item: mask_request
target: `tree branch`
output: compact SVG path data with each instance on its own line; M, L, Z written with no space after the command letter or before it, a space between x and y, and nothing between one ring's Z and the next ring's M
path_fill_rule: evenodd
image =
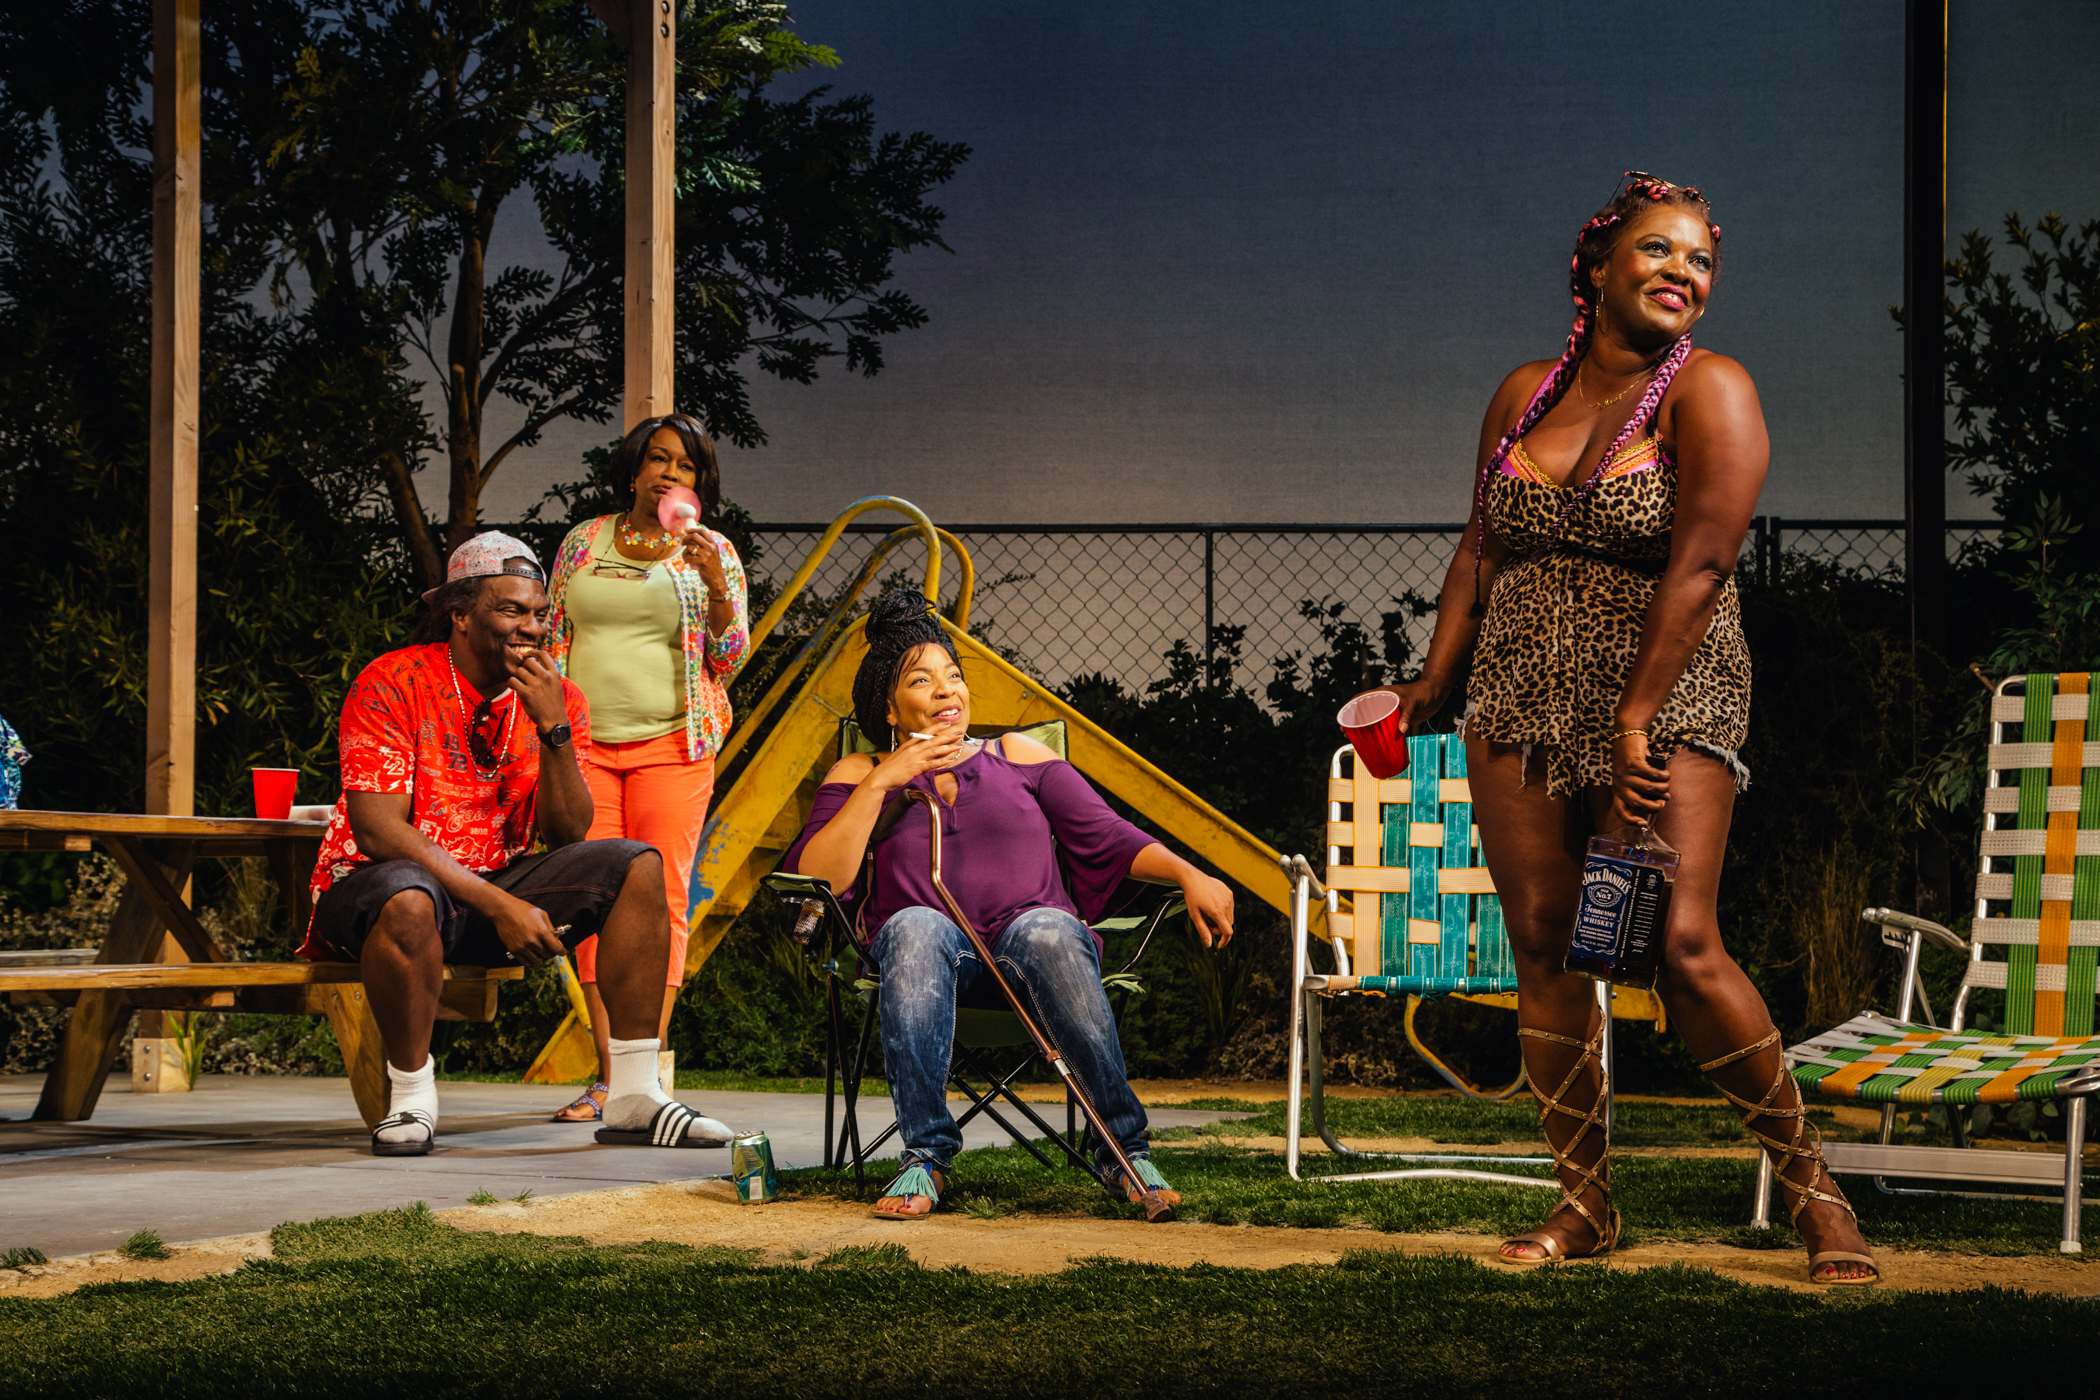
M480 473L478 485L483 490L504 459L515 449L519 447L545 427L557 419L571 415L571 411L580 400L581 396L573 396L567 400L554 403L541 413L531 417L494 452L488 456Z
M391 499L409 546L411 557L425 588L434 588L444 583L444 562L415 488L412 469L401 452L389 450L382 454L381 465Z
M485 405L495 392L514 358L542 342L547 327L559 324L585 303L590 294L611 281L609 272L569 282L569 270L564 267L563 282L536 307L520 317L518 326L483 371L480 400Z

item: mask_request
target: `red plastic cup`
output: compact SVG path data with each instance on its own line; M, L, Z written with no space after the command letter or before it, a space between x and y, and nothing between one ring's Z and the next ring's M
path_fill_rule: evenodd
M287 820L295 794L299 769L258 767L251 770L256 814L258 818L274 820Z
M1399 724L1399 698L1387 691L1372 691L1353 698L1337 714L1338 723L1354 748L1357 758L1376 779L1395 778L1407 769L1409 758L1407 738Z

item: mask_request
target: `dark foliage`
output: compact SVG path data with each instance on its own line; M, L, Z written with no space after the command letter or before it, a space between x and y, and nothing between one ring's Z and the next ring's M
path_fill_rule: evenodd
M249 765L305 766L307 801L333 793L334 717L356 668L403 637L444 537L431 537L405 472L442 439L452 454L453 536L473 527L479 491L506 452L561 415L604 419L617 399L621 224L620 150L624 60L583 5L557 0L317 6L286 0L228 0L205 13L203 366L200 403L199 811L244 812ZM27 801L42 808L133 809L141 803L150 273L150 7L141 0L73 0L0 15L0 394L0 580L19 621L0 703L34 754ZM883 337L924 317L887 283L898 254L935 242L940 212L922 200L967 154L925 136L880 136L866 99L768 98L769 81L837 58L787 32L779 5L685 5L681 11L680 381L693 404L744 442L764 438L741 399L745 361L806 381L828 357L874 373ZM504 200L532 200L566 265L558 276L482 266L483 247ZM418 346L472 374L445 386L452 409L441 433L426 421L407 358ZM526 414L511 442L482 451L481 411L499 393ZM748 524L731 507L718 524L748 547Z
M0 585L16 618L10 664L0 670L0 704L34 753L28 800L42 808L135 809L142 801L148 447L150 251L148 170L125 148L147 134L127 117L140 73L104 41L57 23L42 35L6 35L5 123L12 137L0 175L0 540ZM298 766L332 782L333 716L357 664L383 647L405 613L386 533L317 464L284 327L244 299L260 268L237 244L220 244L206 270L199 434L198 785L200 811L246 811L249 765ZM51 56L63 83L30 82L39 53ZM43 178L54 160L69 178L55 187ZM104 17L138 30L129 10Z
M412 401L425 372L443 395L445 422L428 424L419 412L354 425L364 450L341 465L380 485L420 575L433 582L442 554L476 528L481 492L511 453L563 417L605 423L618 409L623 377L625 52L575 0L444 0L322 8L285 0L235 0L206 21L259 39L239 52L247 122L229 132L256 184L235 202L243 225L269 246L275 293L292 305L316 352L361 367L382 405ZM968 154L925 134L878 134L869 98L814 93L780 103L764 91L776 79L838 62L835 54L789 33L781 5L684 3L679 8L674 342L679 405L742 445L766 440L745 393L747 366L806 384L834 357L866 375L880 370L883 338L924 324L925 311L889 282L898 255L938 243L942 212L924 199ZM492 262L491 244L506 204L531 208L559 261L552 267ZM412 470L433 447L445 455L449 499L433 530ZM486 414L499 397L519 421L504 437Z
M2013 267L2001 270L1998 249L1978 230L1963 235L1959 256L1948 264L1946 374L1955 427L1948 444L1949 464L2010 523L2039 522L2049 500L2058 503L2073 521L2100 516L2100 220L2074 227L2052 212L2031 228L2015 213L2005 218L2005 248ZM2100 540L2070 540L2060 562L2087 573L2100 566Z

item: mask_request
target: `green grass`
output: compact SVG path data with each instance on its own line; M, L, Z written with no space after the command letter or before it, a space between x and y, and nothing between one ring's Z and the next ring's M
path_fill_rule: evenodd
M2003 1388L2008 1359L1989 1339L2018 1338L2017 1384L2038 1389L2082 1384L2091 1304L1989 1289L1946 1295L1847 1290L1817 1296L1738 1284L1681 1266L1629 1273L1582 1267L1514 1273L1456 1258L1358 1250L1334 1266L1255 1271L1203 1266L1181 1269L1094 1260L1058 1275L1015 1277L918 1268L897 1243L836 1249L810 1265L760 1266L748 1253L657 1244L593 1248L579 1240L460 1232L417 1209L277 1229L274 1260L200 1282L96 1284L55 1300L0 1299L0 1393L46 1396L502 1396L768 1394L814 1397L1125 1394L1172 1398L1258 1379L1263 1392L1537 1397L1685 1393L1796 1397L1814 1393L1944 1393Z
M845 1246L827 1252L815 1261L814 1268L841 1269L881 1272L918 1270L919 1266L902 1244L890 1242L881 1244Z
M40 1250L31 1246L20 1246L7 1249L4 1255L0 1255L0 1267L18 1269L47 1264L50 1259Z
M499 1198L485 1187L480 1187L468 1197L468 1204L479 1207L496 1204Z
M162 1236L157 1231L147 1228L135 1232L119 1247L118 1252L128 1258L142 1261L163 1260L172 1256Z
M1506 1236L1535 1228L1556 1199L1549 1191L1473 1182L1346 1183L1294 1182L1285 1173L1280 1155L1206 1139L1192 1146L1157 1145L1153 1159L1184 1199L1180 1217L1212 1223L1310 1227L1360 1226L1389 1232L1424 1233L1452 1230ZM1613 1167L1615 1203L1624 1217L1627 1245L1647 1239L1715 1240L1749 1249L1796 1249L1799 1240L1783 1223L1768 1232L1749 1229L1755 1163L1745 1158L1619 1158ZM2005 1199L1882 1196L1863 1178L1846 1182L1870 1244L2010 1256L2040 1254L2056 1257L2060 1208L2053 1204ZM1006 1147L966 1151L955 1158L952 1194L957 1206L1006 1214L1077 1215L1142 1220L1140 1208L1113 1200L1074 1170L1047 1171L1019 1149ZM813 1169L781 1173L784 1197L855 1194L851 1171ZM1380 1162L1332 1166L1324 1155L1304 1163L1307 1174L1369 1170L1418 1164ZM897 1170L894 1160L869 1164L863 1198L871 1201ZM1545 1167L1509 1167L1509 1171L1546 1178Z

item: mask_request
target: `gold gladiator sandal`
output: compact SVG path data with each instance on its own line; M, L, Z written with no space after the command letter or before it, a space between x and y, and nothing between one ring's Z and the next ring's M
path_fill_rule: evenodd
M1582 1259L1601 1258L1614 1251L1620 1236L1620 1212L1607 1206L1607 1221L1601 1223L1580 1197L1593 1187L1608 1201L1610 1194L1608 1136L1595 1164L1584 1166L1572 1158L1593 1129L1603 1138L1607 1132L1601 1109L1607 1087L1601 1053L1602 1027L1587 1040L1578 1040L1541 1030L1520 1026L1518 1034L1574 1047L1581 1051L1557 1090L1549 1095L1539 1091L1537 1078L1532 1078L1534 1093L1540 1103L1540 1122L1542 1131L1554 1112L1575 1119L1579 1126L1564 1146L1554 1146L1550 1134L1546 1135L1563 1195L1552 1213L1571 1207L1590 1225L1596 1240L1588 1249L1571 1253L1554 1234L1541 1230L1510 1238L1503 1245L1532 1244L1543 1252L1539 1258L1513 1257L1498 1251L1497 1259L1506 1266L1525 1267ZM1563 1102L1589 1062L1596 1061L1599 1075L1596 1095L1586 1112L1570 1108ZM1563 1169L1578 1179L1576 1187L1570 1191Z
M1807 1120L1805 1103L1796 1087L1792 1109L1776 1107L1782 1091L1794 1081L1782 1062L1762 1101L1754 1104L1714 1080L1715 1086L1737 1107L1745 1127L1776 1161L1774 1177L1791 1195L1789 1221L1798 1230L1798 1216L1811 1200L1837 1205L1856 1221L1856 1213L1840 1190L1837 1195L1817 1189L1816 1183L1827 1178L1836 1187L1821 1152L1820 1130ZM1848 1251L1826 1251L1809 1256L1809 1281L1827 1286L1870 1285L1881 1281L1877 1263L1871 1256ZM1750 1046L1699 1066L1711 1078L1714 1072L1777 1044L1782 1037L1776 1028L1769 1035ZM1755 1125L1761 1117L1793 1121L1789 1140L1783 1142L1764 1133ZM1818 1277L1817 1271L1825 1266L1848 1262L1866 1265L1872 1274L1856 1277L1837 1275ZM1805 1185L1790 1179L1788 1173L1798 1160L1810 1162L1813 1168Z

